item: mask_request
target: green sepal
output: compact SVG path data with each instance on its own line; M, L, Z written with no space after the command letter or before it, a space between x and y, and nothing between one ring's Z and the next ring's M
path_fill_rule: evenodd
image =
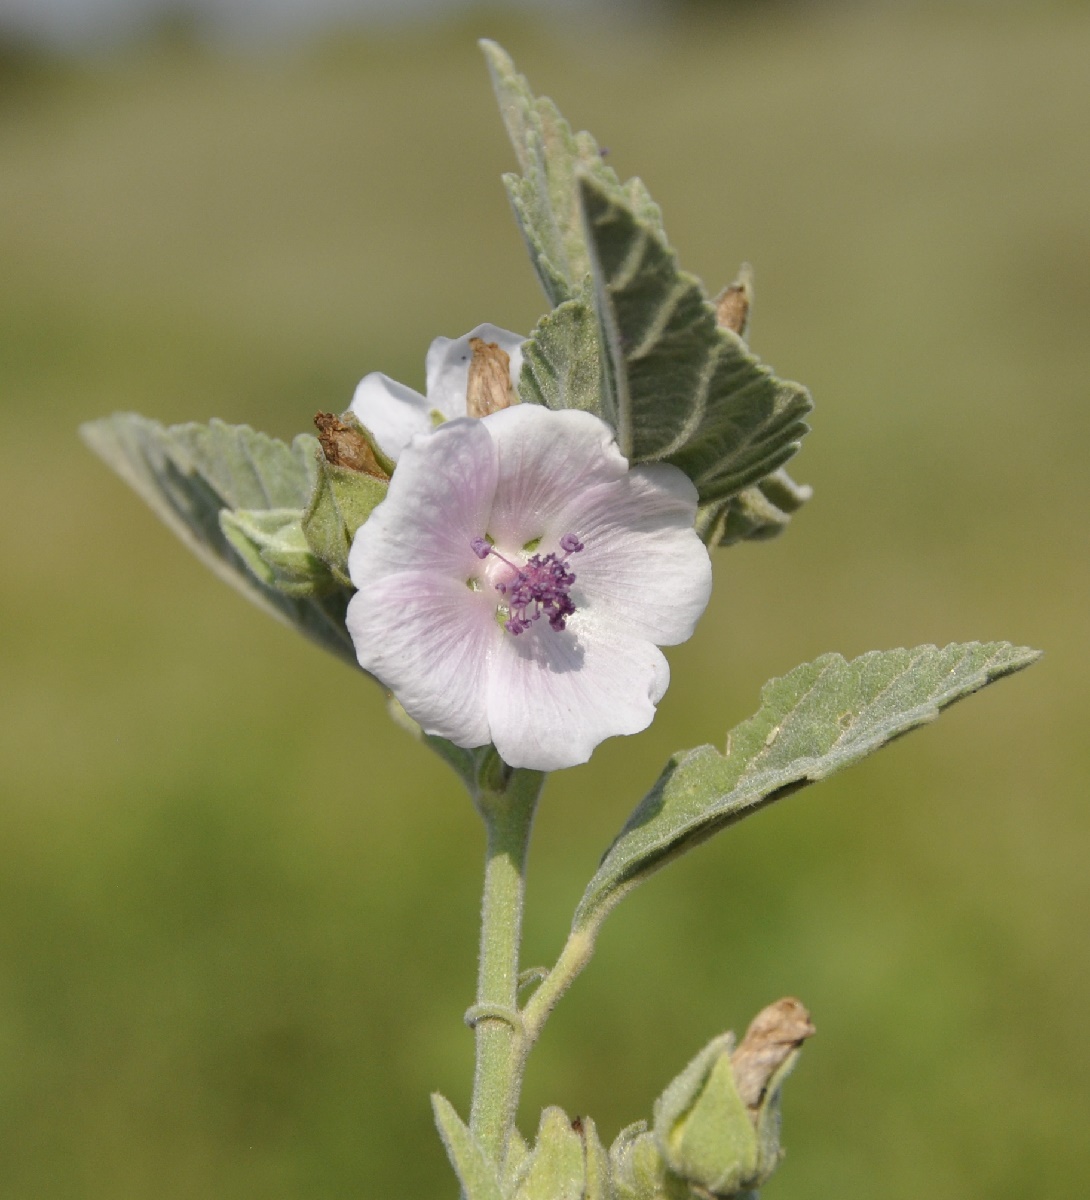
M581 1117L578 1122L577 1131L582 1140L585 1166L585 1179L583 1200L614 1200L610 1176L609 1157L600 1139L593 1119L589 1117Z
M616 1200L665 1200L669 1195L665 1163L657 1142L646 1121L639 1121L623 1129L614 1141L609 1152L611 1178Z
M517 1128L512 1128L509 1138L501 1176L502 1191L505 1197L513 1196L515 1188L527 1169L532 1152L525 1139Z
M773 1075L768 1084L765 1095L756 1113L756 1133L758 1152L757 1170L754 1185L759 1187L769 1178L784 1156L780 1143L781 1135L781 1095L783 1082L792 1071L801 1053L796 1048Z
M653 1133L669 1172L715 1196L731 1196L758 1183L759 1151L757 1134L750 1114L737 1089L731 1065L734 1037L729 1032L712 1040L667 1087L654 1106Z
M302 520L302 531L312 552L327 565L334 577L343 585L350 585L348 570L348 555L354 535L386 495L389 482L374 476L328 463L319 448L316 455L317 476L313 494Z
M303 509L236 510L221 509L219 515L222 532L260 582L291 596L316 596L337 590L341 585L325 564L311 552L302 529Z
M798 484L781 468L724 501L715 501L698 508L696 530L708 546L729 546L743 540L763 541L777 536L784 531L794 513L812 497L812 488Z
M552 1106L543 1110L533 1150L524 1162L515 1180L510 1200L583 1200L586 1196L586 1156L584 1146L585 1129L573 1127L573 1123L560 1108Z
M829 776L911 730L936 719L946 706L1036 661L1040 652L1003 641L871 652L849 662L838 654L828 654L764 685L760 711L729 734L725 753L708 744L673 756L649 794L639 804L603 858L576 911L573 929L594 930L625 894L672 859L763 806Z
M297 596L265 583L252 569L253 561L242 554L225 534L219 515L225 510L303 510L314 488L317 439L301 434L290 445L245 426L230 426L219 420L166 427L137 413L120 413L80 426L82 439L141 497L164 523L213 571L265 611L291 625L353 666L359 666L343 619L352 590L346 587Z
M464 1200L505 1200L496 1168L450 1103L440 1093L433 1093L432 1104L436 1125L462 1189Z

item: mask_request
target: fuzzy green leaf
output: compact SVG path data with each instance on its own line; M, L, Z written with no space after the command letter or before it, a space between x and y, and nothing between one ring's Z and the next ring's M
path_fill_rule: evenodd
M343 620L351 589L339 587L320 595L289 595L252 571L249 557L240 554L221 528L220 515L225 510L301 510L307 506L315 480L316 439L301 434L291 446L244 426L231 426L217 420L167 427L138 414L115 414L80 427L85 441L213 571L270 614L290 624L338 656L356 666L355 655Z
M605 354L603 416L616 428L620 449L632 461L664 460L678 466L694 481L703 503L725 499L761 481L794 456L808 427L802 419L811 407L809 393L800 385L779 380L748 351L741 337L717 325L715 312L696 277L679 270L675 255L655 226L641 219L623 199L590 176L582 176L580 189L592 254L595 302Z
M462 1189L464 1200L504 1200L497 1171L469 1129L462 1121L453 1107L440 1093L433 1093L432 1104L436 1125Z
M935 719L943 708L996 680L1028 666L1040 656L1038 651L1003 642L954 644L940 650L932 646L869 653L849 662L836 654L828 654L764 685L761 710L729 734L725 754L708 745L675 755L605 855L575 914L574 927L595 928L622 896L670 860L755 810L849 765L910 730Z
M699 507L696 522L697 531L708 546L728 546L743 540L763 541L777 536L784 531L792 515L813 496L810 486L796 484L784 468L780 468L754 485L725 500L715 501Z
M485 40L480 43L488 64L501 115L515 151L521 175L508 174L503 179L536 272L553 306L581 295L591 268L578 191L578 178L582 173L594 178L601 186L629 203L645 222L661 229L660 212L641 181L634 179L622 185L614 171L605 165L600 147L588 132L575 133L549 98L536 98L506 52L494 42Z
M523 363L518 390L522 401L541 404L553 410L578 409L603 417L601 404L602 388L598 327L593 311L581 301L571 300L542 317L523 346Z

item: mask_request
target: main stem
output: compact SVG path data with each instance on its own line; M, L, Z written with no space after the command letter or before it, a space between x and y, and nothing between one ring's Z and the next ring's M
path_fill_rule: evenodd
M503 791L483 792L477 802L488 832L483 900L477 999L468 1016L476 1032L476 1061L470 1126L484 1152L498 1165L502 1165L515 1119L526 1049L526 1037L517 1005L520 947L526 860L534 812L546 776L539 772L515 770Z

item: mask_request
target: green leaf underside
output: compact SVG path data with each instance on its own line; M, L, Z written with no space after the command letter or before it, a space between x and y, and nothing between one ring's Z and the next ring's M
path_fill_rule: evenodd
M581 215L577 179L582 173L592 177L604 188L630 204L642 220L661 230L660 211L639 179L633 179L622 185L613 169L605 165L599 145L588 132L575 133L549 98L536 98L506 52L492 41L482 41L501 115L515 151L521 175L505 174L504 181L514 212L542 286L554 306L582 294L591 266Z
M220 521L222 510L249 510L251 523L257 510L305 510L315 483L317 439L302 434L290 445L243 426L230 426L218 420L167 427L137 414L123 413L82 425L81 433L86 443L112 468L207 566L261 608L296 628L333 653L356 666L356 658L343 620L351 590L342 586L318 595L291 595L260 581L224 533Z
M696 522L697 531L708 546L728 546L743 540L763 541L777 536L784 531L794 513L812 497L810 486L797 484L784 469L780 468L754 485L725 500L711 502L698 508Z
M590 243L600 336L606 353L604 415L616 429L621 450L632 461L666 460L682 469L696 484L702 503L728 498L776 471L795 454L808 427L802 419L812 406L808 392L800 385L779 380L749 352L739 336L718 326L714 310L697 279L679 269L675 255L655 227L639 219L626 204L591 177L580 178L580 189Z
M1000 642L871 652L849 662L837 654L828 654L764 685L761 710L729 734L725 755L709 744L674 756L606 853L575 914L573 928L595 927L625 893L673 858L753 811L851 764L912 729L935 719L943 708L994 681L1029 665L1039 657L1038 651Z
M469 1129L462 1121L453 1107L440 1093L432 1095L433 1112L438 1130L462 1189L464 1200L504 1200L496 1167L488 1158Z
M313 554L303 532L303 512L299 509L283 509L235 510L224 508L219 511L220 527L227 539L260 582L287 594L297 596L314 596L337 590L338 585L324 562Z
M504 176L509 196L543 289L556 308L541 321L524 348L525 362L519 386L522 399L556 409L573 408L593 412L614 426L622 451L633 462L664 459L680 467L696 483L702 504L721 502L757 484L792 458L807 427L802 419L812 405L803 387L776 379L733 334L721 329L697 279L680 271L665 238L659 209L638 177L621 184L589 132L574 133L549 98L536 98L508 55L493 42L482 42L503 120L515 151L521 174ZM793 508L772 508L765 497L754 496L741 514L719 507L703 521L711 544L771 536L786 525Z

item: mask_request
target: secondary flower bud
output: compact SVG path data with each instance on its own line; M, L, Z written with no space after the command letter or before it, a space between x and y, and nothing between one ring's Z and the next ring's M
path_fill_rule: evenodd
M653 1134L669 1175L689 1185L691 1196L724 1198L742 1195L762 1185L783 1156L779 1146L779 1093L782 1082L795 1063L802 1042L815 1032L807 1011L797 1000L787 998L765 1008L752 1022L742 1043L736 1049L733 1033L715 1038L667 1088L655 1105Z
M433 340L425 357L426 396L380 373L369 373L357 386L350 410L374 436L377 447L395 463L415 435L428 433L441 423L462 416L483 416L511 405L518 399L514 389L522 368L522 335L485 323L456 339L441 337Z
M756 1185L758 1174L758 1144L756 1131L747 1106L739 1094L731 1066L731 1055L736 1040L729 1032L714 1039L667 1088L654 1107L654 1131L656 1142L670 1173L716 1197L731 1197Z

